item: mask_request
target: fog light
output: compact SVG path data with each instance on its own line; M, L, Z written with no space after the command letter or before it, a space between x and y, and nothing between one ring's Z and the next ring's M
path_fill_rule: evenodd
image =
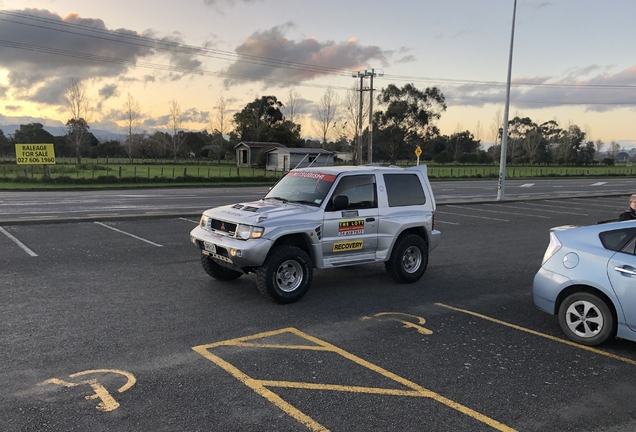
M234 256L239 257L243 256L241 250L234 249L230 249L230 253L234 258Z

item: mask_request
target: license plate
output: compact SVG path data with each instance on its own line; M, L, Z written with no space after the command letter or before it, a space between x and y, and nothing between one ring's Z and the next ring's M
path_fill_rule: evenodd
M207 242L204 242L204 246L205 250L209 252L216 253L216 248L215 244Z

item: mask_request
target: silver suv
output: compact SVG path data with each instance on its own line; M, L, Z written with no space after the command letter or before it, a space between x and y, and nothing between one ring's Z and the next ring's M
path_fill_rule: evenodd
M292 303L304 296L310 286L314 268L322 269L378 262L384 262L388 274L395 280L402 283L411 283L420 279L426 270L429 252L439 244L441 233L434 228L435 203L425 165L407 168L367 166L350 166L294 169L276 184L262 200L218 207L204 211L198 226L191 231L191 241L201 250L201 263L207 274L219 281L231 281L248 272L255 272L259 291L266 297L277 303Z

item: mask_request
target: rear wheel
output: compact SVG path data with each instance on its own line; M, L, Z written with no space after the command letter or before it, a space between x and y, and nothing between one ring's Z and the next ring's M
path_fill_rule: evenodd
M421 237L414 234L408 234L398 240L394 247L390 258L385 264L385 268L391 278L400 283L411 283L415 282L421 278L425 271L428 263L428 245Z
M585 292L578 292L567 297L560 306L558 314L560 326L568 338L578 343L585 345L592 346L600 344L604 342L609 338L615 336L616 326L615 319L608 305L600 298L593 294Z
M313 274L313 265L309 256L300 248L293 246L278 246L272 249L262 267L258 268L256 272L257 278L257 286L262 295L275 302L281 304L286 304L296 302L305 295L309 288Z
M234 280L240 277L242 273L222 266L216 262L211 258L205 254L201 254L201 264L206 273L213 278L220 281L229 281Z

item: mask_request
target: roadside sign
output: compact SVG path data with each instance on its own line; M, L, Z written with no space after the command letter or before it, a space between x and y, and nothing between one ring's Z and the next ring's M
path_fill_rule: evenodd
M419 158L421 156L422 152L421 147L418 145L415 150L415 155Z
M17 164L34 164L43 165L56 163L55 159L54 144L50 143L45 143L43 144L15 144L16 154L16 160Z

